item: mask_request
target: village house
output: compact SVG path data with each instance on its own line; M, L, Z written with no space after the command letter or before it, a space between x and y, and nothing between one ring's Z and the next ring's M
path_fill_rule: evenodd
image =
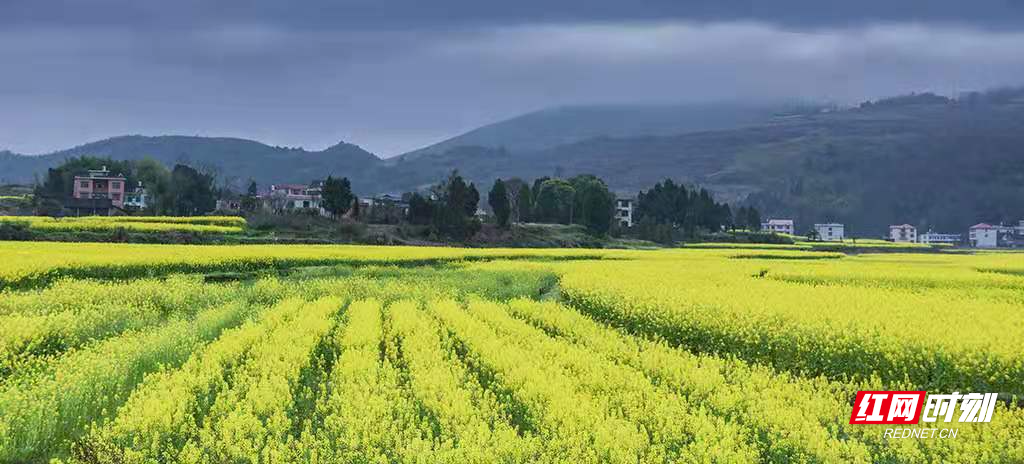
M996 248L998 244L999 229L995 226L985 223L979 223L969 228L969 243L971 247L980 248Z
M238 198L221 198L216 201L215 211L237 212L241 210L241 200Z
M380 221L383 223L391 223L399 221L408 215L409 209L409 203L400 195L392 193L388 193L372 197L359 198L358 201L360 208L360 215L368 218L372 221Z
M891 225L889 228L889 239L894 242L909 243L917 242L917 232L916 227L908 224L902 224L900 225Z
M936 233L931 230L919 235L918 239L919 243L926 244L947 244L956 245L961 242L961 234Z
M124 208L132 210L141 210L148 207L149 196L141 181L139 181L135 189L129 192L126 192L124 196Z
M770 219L761 225L762 229L769 232L792 235L796 234L795 231L794 221L791 219Z
M616 199L615 206L615 219L621 227L625 227L628 228L633 226L633 216L635 205L635 199L624 197Z
M115 209L123 209L125 200L126 178L121 174L113 175L105 166L97 170L88 170L86 175L74 177L72 197L65 202L65 207L72 215L108 215Z
M315 181L311 185L295 184L274 184L270 185L270 190L264 199L264 204L271 209L277 212L292 210L312 210L317 212L321 215L327 215L326 211L321 204L321 188L319 183Z
M826 241L843 241L845 237L844 225L837 223L826 223L822 224L814 224L814 229L817 234L819 240Z
M1001 223L996 227L997 241L997 246L1000 247L1014 248L1024 246L1024 234L1021 229L1020 224L1016 225L1004 225Z

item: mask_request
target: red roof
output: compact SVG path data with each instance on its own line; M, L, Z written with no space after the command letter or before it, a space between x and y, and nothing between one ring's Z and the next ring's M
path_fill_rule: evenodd
M970 227L970 229L994 229L995 227L989 224L985 223L980 223Z

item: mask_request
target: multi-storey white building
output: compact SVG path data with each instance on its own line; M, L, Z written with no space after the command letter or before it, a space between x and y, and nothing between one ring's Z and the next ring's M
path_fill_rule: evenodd
M970 227L969 232L969 242L972 247L981 248L996 248L998 244L999 227L984 223L980 223Z
M911 243L917 241L917 232L916 227L908 224L902 224L900 225L891 225L889 228L889 239L895 242L904 242Z
M322 215L327 215L326 210L323 209L321 203L321 189L316 182L310 186L299 184L274 184L270 185L270 191L266 198L269 207L276 211L305 209L315 211Z
M792 219L769 219L768 221L762 224L762 230L777 233L794 235L795 231L794 222Z
M617 198L615 204L615 220L619 222L620 226L625 227L632 227L633 223L633 215L636 201L631 198Z
M845 227L843 224L835 223L825 223L823 224L814 224L814 229L817 233L819 240L826 241L843 241L845 237Z
M921 243L926 244L950 244L955 245L960 243L962 238L960 234L953 234L937 233L930 230L929 231L919 235L917 240Z

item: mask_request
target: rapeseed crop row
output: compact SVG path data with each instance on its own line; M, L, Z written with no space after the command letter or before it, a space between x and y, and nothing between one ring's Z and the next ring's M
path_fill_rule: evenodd
M0 462L153 463L178 462L827 462L1024 462L1024 416L1015 396L1024 389L1021 349L1024 278L1016 254L847 255L771 247L646 251L486 250L430 248L295 246L218 247L87 245L76 254L64 244L0 244L0 259L11 264L0 271L13 284L0 293L0 434ZM894 439L883 436L885 426L848 424L856 391L885 389L1000 393L991 423L946 424L960 429L957 439ZM210 282L199 274L231 270L238 281ZM909 429L943 426L923 423Z
M121 229L127 232L153 233L158 232L183 232L203 234L238 234L243 232L246 225L246 219L239 217L226 216L180 217L148 216L94 216L55 218L47 216L0 216L0 223L23 224L31 230L66 232L110 232Z

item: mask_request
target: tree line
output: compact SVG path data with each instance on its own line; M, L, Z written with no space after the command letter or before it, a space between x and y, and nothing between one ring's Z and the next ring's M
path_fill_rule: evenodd
M58 215L66 199L72 196L74 188L74 177L103 166L114 175L123 175L126 179L126 192L130 192L141 183L147 194L148 202L147 211L153 214L183 216L201 215L214 211L221 190L215 185L216 175L211 172L204 172L184 164L177 164L170 169L154 159L130 160L123 161L87 156L70 158L59 166L49 169L44 179L36 183L34 190L35 206L39 214Z
M635 217L637 233L640 238L668 244L679 239L697 238L701 233L741 229L758 232L761 228L761 219L759 211L753 207L742 206L734 210L729 204L716 202L710 192L704 188L696 188L688 189L685 185L675 183L670 178L656 184L651 189L638 193Z
M716 202L708 190L675 183L670 179L655 184L651 189L639 192L635 205L632 230L627 231L618 226L615 204L616 198L603 180L593 175L583 174L566 179L546 176L529 181L518 178L496 179L487 193L486 200L497 226L504 229L515 223L546 223L584 226L593 235L606 235L613 232L664 243L695 237L702 233L733 229L760 230L761 215L755 208L743 206L733 210L729 204ZM184 216L205 214L214 211L219 196L233 194L215 186L216 176L180 163L169 169L155 160L121 161L84 156L70 159L59 167L49 169L46 178L36 186L36 199L58 212L63 201L73 193L74 176L103 165L112 173L123 175L130 189L141 181L148 194L147 213ZM429 226L436 235L460 241L470 238L480 230L482 222L477 214L482 198L477 186L463 178L458 171L452 171L447 177L424 192L413 192L402 196L408 203L408 211L404 215L400 211L366 212L371 215L395 213L384 220L389 223L407 222L412 224ZM331 176L316 185L320 190L320 206L332 217L374 220L370 217L362 218L358 199L353 192L348 178ZM257 184L251 181L246 192L240 196L241 210L253 212L261 207Z
M716 202L710 192L703 188L690 189L669 179L639 193L634 211L634 231L625 231L618 227L615 211L616 198L601 178L584 174L567 179L544 177L529 182L519 178L495 180L486 198L498 227L507 228L510 224L525 222L581 225L594 235L605 235L613 231L635 235L639 238L667 243L681 239L698 237L702 233L741 229L757 231L761 228L760 212L752 207L742 206L734 210L729 204ZM479 195L473 183L468 183L454 171L447 179L432 188L429 195L412 194L409 200L409 221L415 224L431 224L438 233L458 239L469 238L480 228L480 222L473 217L479 201Z

